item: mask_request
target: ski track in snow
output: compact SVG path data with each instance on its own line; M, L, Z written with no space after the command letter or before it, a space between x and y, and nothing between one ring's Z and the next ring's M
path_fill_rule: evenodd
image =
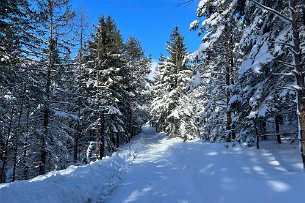
M223 202L228 203L253 203L270 203L274 202L281 203L305 203L305 175L303 170L299 153L297 147L281 145L282 146L267 142L262 145L262 150L240 146L225 148L223 144L206 144L199 140L184 142L180 139L171 139L165 138L157 141L157 143L151 144L136 157L122 181L109 197L106 202L111 203L128 203L132 202L147 203L161 202L168 203L172 202L185 203L219 203Z

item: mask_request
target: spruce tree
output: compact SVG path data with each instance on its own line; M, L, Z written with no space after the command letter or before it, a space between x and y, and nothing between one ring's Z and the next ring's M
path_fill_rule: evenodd
M230 141L235 138L235 133L233 119L233 114L229 104L232 94L232 86L234 85L236 78L236 70L239 65L238 54L238 50L236 46L241 37L243 18L243 1L201 1L198 6L197 13L197 17L204 17L202 22L196 20L191 25L191 29L195 30L199 28L199 36L204 34L203 43L199 51L205 53L199 55L202 63L201 73L208 83L206 90L208 92L206 100L209 101L204 108L204 113L203 118L205 125L205 131L212 136L212 140L224 139ZM201 22L203 26L200 26ZM224 119L226 122L222 122Z
M267 15L270 15L276 24L276 26L271 26L267 32L273 32L273 36L266 40L266 41L274 43L274 48L272 49L273 57L269 57L269 62L275 62L277 57L284 59L276 61L286 67L277 74L279 76L287 76L285 79L287 83L296 93L298 124L298 133L300 141L302 160L305 168L305 156L304 152L305 144L305 138L304 134L305 124L305 108L304 101L305 89L304 85L303 60L302 54L303 50L302 45L302 39L304 35L302 30L304 26L304 5L303 1L295 0L290 0L285 2L281 1L277 1L271 5L269 1L257 1L251 0L252 4L250 6L254 10L259 12L263 9L268 10ZM288 50L288 57L283 56L281 49ZM291 85L291 75L293 78L296 85ZM282 28L280 32L278 31L279 24Z
M87 88L91 97L88 104L94 111L91 115L91 120L90 129L95 130L96 154L97 159L101 159L105 154L105 150L112 152L120 141L120 137L126 138L126 133L125 123L126 117L122 114L122 109L125 103L124 99L127 94L126 87L124 83L125 71L124 63L121 57L123 53L123 43L121 35L117 27L111 17L100 17L99 24L96 28L96 33L92 42L90 42L90 49L89 62L87 66L87 70L89 73L89 77L87 81Z
M33 24L31 23L33 19L33 13L27 0L16 1L11 0L0 1L0 10L1 14L0 21L0 102L0 176L0 182L6 182L6 175L10 180L14 180L16 176L17 161L19 148L18 144L23 135L22 130L22 119L24 106L26 102L25 92L28 92L29 85L31 78L29 77L28 62L32 56L35 49L33 45L37 39L33 34L35 31ZM6 173L11 164L13 165L12 173L8 176Z
M70 138L65 121L60 121L55 118L58 117L65 119L65 109L60 109L60 100L56 94L57 91L61 91L59 81L63 75L65 67L64 65L66 53L68 53L72 45L69 39L69 34L71 31L71 23L75 14L71 10L69 3L69 0L36 0L38 17L40 21L38 23L40 31L44 35L41 35L41 40L46 43L41 44L42 50L42 56L41 61L43 69L41 70L45 72L44 94L43 92L42 126L44 126L39 133L40 141L39 174L43 174L52 167L60 167L60 162L64 162L67 160L61 160L59 153L61 150L66 151L65 142L67 142ZM49 153L52 156L48 156Z
M145 56L144 52L139 41L135 37L130 37L127 41L125 45L124 51L125 60L127 67L127 73L128 78L126 80L127 84L128 96L127 119L127 128L129 139L140 131L141 127L146 121L148 116L146 112L147 108L146 104L149 96L148 91L148 82L147 76L150 72L151 58Z
M161 56L157 70L158 72L156 76L153 88L154 99L151 105L151 113L154 121L159 129L164 131L170 134L174 137L179 136L185 136L181 127L184 127L188 123L187 118L192 115L187 109L183 108L184 103L182 98L185 98L188 83L190 82L193 72L187 68L187 54L183 36L179 32L177 25L173 30L170 36L170 40L167 44L168 57Z

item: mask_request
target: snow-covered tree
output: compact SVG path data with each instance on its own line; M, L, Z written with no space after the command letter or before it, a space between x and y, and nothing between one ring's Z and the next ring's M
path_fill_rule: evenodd
M255 8L254 4L247 4L244 8L245 12L245 22L243 36L239 44L239 46L244 56L243 61L238 71L238 79L233 89L234 94L231 99L230 104L232 109L236 112L235 121L236 130L242 135L239 138L243 139L244 135L255 134L253 125L260 126L257 138L258 140L261 134L265 140L266 128L266 121L272 117L279 117L282 112L278 110L289 106L283 107L285 98L292 98L293 92L283 88L289 83L294 82L290 79L276 74L285 71L285 67L280 63L273 59L285 60L289 54L280 45L272 42L281 40L285 35L285 26L279 19L275 18L273 14ZM286 7L280 2L265 2L271 5L277 5L278 8ZM279 32L275 27L279 27L282 32ZM278 141L281 142L278 136Z
M128 83L127 85L128 95L128 106L126 114L127 114L127 127L129 138L133 136L139 132L142 126L146 121L148 116L147 113L147 105L146 105L149 95L148 86L149 80L148 82L147 76L150 72L151 58L146 57L139 41L135 37L130 37L126 43L124 47L124 54L127 67Z
M38 163L39 163L39 174L43 174L55 166L61 168L59 165L64 164L66 157L62 161L62 157L58 154L67 154L67 149L65 143L70 141L72 139L68 132L69 128L64 121L60 119L67 119L69 114L66 110L66 106L59 97L59 91L62 97L65 93L65 90L61 89L60 81L65 72L66 66L64 65L66 62L65 57L70 50L71 42L69 39L69 35L71 31L71 26L72 20L75 14L71 10L69 3L69 0L37 0L36 3L39 22L38 22L40 37L41 35L41 59L41 70L44 76L44 80L43 84L44 88L42 102L43 108L41 109L42 113L42 128L37 132L40 140L40 155Z
M85 40L86 28L83 16L80 17L76 33L72 33L73 29L72 22L74 15L69 4L69 0L43 0L25 1L6 0L0 2L0 40L1 44L0 49L0 182L8 182L20 179L28 179L51 170L56 170L65 168L73 162L80 164L85 163L85 157L90 153L94 156L91 160L101 159L104 155L112 153L119 145L128 141L141 130L141 126L147 121L146 101L149 94L147 76L151 62L150 57L146 57L140 44L135 38L130 38L125 44L117 27L111 18L102 18L91 41ZM80 45L79 51L75 59L71 59L71 50L77 37Z
M285 87L293 91L296 93L298 124L299 139L301 140L301 154L305 168L305 155L304 151L305 145L305 138L304 134L305 126L305 91L303 67L303 46L304 30L303 32L304 24L304 5L303 1L295 0L290 0L285 2L281 1L277 1L272 3L267 1L257 1L251 0L249 7L252 6L252 10L258 10L265 15L269 15L273 22L273 26L266 26L266 33L270 32L274 35L265 40L265 47L258 52L259 53L264 54L263 49L265 53L265 60L256 60L256 65L260 69L260 63L272 62L274 63L277 61L283 68L277 73L279 80L283 80L286 81ZM268 42L274 45L268 49ZM263 21L269 25L270 21ZM282 49L285 50L286 54L281 54L283 53ZM293 85L291 79L295 80ZM280 96L285 93L281 93ZM271 54L267 54L271 52Z
M187 57L186 48L184 44L184 38L180 35L177 25L173 30L170 36L170 40L167 44L168 58L161 55L157 71L158 71L153 86L153 101L151 104L151 111L152 119L156 124L158 129L170 133L173 137L182 136L194 137L194 131L189 125L193 126L189 119L192 118L192 114L193 110L191 106L185 107L188 102L184 100L186 98L187 86L192 77L193 73L187 66Z
M232 0L228 1L208 0L201 0L198 6L197 13L198 17L204 17L202 21L196 20L191 25L191 29L194 30L199 29L199 35L204 35L203 39L203 43L200 48L197 58L202 61L201 73L206 80L207 104L204 106L203 117L202 117L206 133L210 135L208 137L214 140L216 139L223 138L229 141L235 138L235 133L234 126L232 121L233 113L229 106L232 93L232 86L235 81L235 72L238 66L239 62L237 55L236 43L238 43L242 32L242 11L243 1ZM223 120L227 121L224 124Z
M32 95L29 90L32 86L29 65L30 67L29 61L34 54L37 37L32 34L35 32L34 26L31 22L34 14L30 7L29 1L23 0L19 1L7 0L0 2L0 13L1 11L0 25L0 109L0 182L4 182L14 180L16 176L16 170L18 162L19 142L22 142L24 137L23 118L25 106L28 106L29 102L26 97Z

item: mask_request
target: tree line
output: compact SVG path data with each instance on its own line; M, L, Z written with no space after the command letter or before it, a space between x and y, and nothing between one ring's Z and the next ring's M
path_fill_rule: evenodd
M199 50L190 54L186 53L183 43L183 38L174 29L171 40L176 42L167 44L168 57L161 56L157 68L158 72L152 93L154 97L151 107L152 122L161 130L173 135L191 139L198 136L208 141L215 142L231 142L248 143L249 146L255 145L259 149L261 140L273 140L277 143L300 141L301 155L305 167L305 96L304 73L304 42L305 12L304 1L298 0L279 1L256 0L229 0L225 1L211 0L200 0L197 9L197 15L198 19L191 23L190 29L197 31L202 40ZM181 2L188 3L193 0Z
M23 180L44 174L49 171L63 169L72 164L82 164L101 159L115 151L121 144L128 143L133 136L140 132L142 126L147 120L148 116L145 104L149 96L147 75L150 71L151 59L145 55L140 43L136 38L131 37L125 42L112 17L101 17L92 35L88 37L86 20L83 14L79 15L72 11L69 0L37 0L29 2L28 0L1 0L0 5L0 135L0 182L8 182L16 180Z

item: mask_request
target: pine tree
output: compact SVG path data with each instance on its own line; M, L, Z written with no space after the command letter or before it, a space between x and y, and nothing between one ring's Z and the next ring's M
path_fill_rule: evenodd
M197 13L198 17L205 17L202 23L203 27L200 27L200 21L196 20L191 25L192 30L200 29L199 31L199 35L204 34L203 43L201 46L200 52L204 52L201 59L203 62L201 71L205 78L212 78L207 80L209 84L206 91L209 91L207 100L209 101L205 107L203 118L205 121L205 131L213 136L213 139L218 139L223 138L228 141L230 141L235 138L234 126L232 120L233 116L232 111L229 107L230 100L232 95L232 87L236 79L235 72L239 64L236 55L236 45L241 37L242 27L242 9L243 1L201 1L198 6ZM226 120L225 126L223 126L223 120Z
M0 177L0 182L7 182L6 178L14 180L16 176L17 161L19 148L18 143L23 138L22 127L22 114L26 99L24 95L30 85L24 85L30 83L28 64L29 59L33 56L34 47L32 44L38 40L33 34L35 30L32 22L33 12L30 8L28 1L24 0L18 1L10 0L0 1L0 10L1 14L0 23L0 103L0 163L1 170ZM9 176L6 174L9 170L13 172ZM12 163L13 167L9 169Z
M303 33L302 28L304 25L304 10L303 1L294 0L290 0L286 2L278 1L275 5L279 5L279 8L274 9L274 4L271 5L267 4L269 2L261 1L260 2L252 0L251 2L255 5L254 9L266 9L269 15L272 15L273 19L278 18L279 22L283 28L280 34L276 33L276 28L272 26L271 30L277 34L276 42L275 49L279 49L279 43L282 49L284 46L289 52L290 56L294 60L290 61L290 57L284 58L284 62L280 62L286 66L290 69L283 71L279 75L294 76L295 81L296 85L290 86L295 88L297 100L297 112L299 125L298 130L299 138L301 142L301 154L303 161L304 169L305 167L305 155L304 151L305 145L305 138L304 134L305 124L305 113L304 96L305 94L304 77L302 61L303 61L302 54L303 51L302 46L302 41Z
M170 40L167 44L167 50L169 54L168 58L161 56L157 69L158 73L156 76L153 88L154 99L151 105L151 113L153 117L152 119L156 124L158 129L163 130L170 134L174 137L179 136L186 136L183 131L188 128L183 127L190 121L186 121L191 115L192 109L188 109L182 108L185 104L182 98L186 99L187 84L190 82L193 72L187 69L187 62L186 64L187 57L186 48L184 44L184 40L179 31L177 25L173 30L170 36Z
M121 35L113 20L109 17L105 18L101 17L99 21L99 25L96 29L96 33L93 40L90 44L90 51L88 67L89 77L87 81L87 88L91 97L88 104L94 111L91 115L91 121L90 128L95 130L95 138L97 150L96 151L96 158L101 159L105 154L105 150L112 152L120 141L120 137L126 133L125 124L124 126L126 117L121 112L124 105L124 99L127 94L126 87L124 83L124 72L125 70L124 63L121 59L121 55L123 51L123 44ZM93 63L90 60L91 59Z
M147 76L150 72L151 58L146 57L139 41L135 37L130 37L130 39L126 42L125 47L125 52L124 54L126 58L125 60L127 64L127 73L128 77L127 82L128 97L127 118L127 128L129 139L139 132L142 126L146 121L148 116L146 112L145 112L147 107L144 105L147 103L148 95L148 82Z
M168 91L169 93L169 86L167 83L169 73L170 74L165 65L166 58L162 53L159 59L157 68L156 69L157 72L155 76L152 90L152 94L153 100L150 105L151 105L151 111L150 109L151 119L152 121L156 127L157 132L161 131L165 131L165 126L167 125L166 120L166 118L165 103L162 103L162 99L164 95L165 96Z
M43 101L43 108L42 112L43 116L43 129L39 132L40 140L39 174L44 174L48 168L47 164L53 162L52 168L60 163L57 161L62 162L61 158L55 149L56 147L59 151L66 150L63 142L68 142L70 137L66 130L68 129L63 120L62 122L55 119L55 117L60 117L64 119L63 117L65 109L60 110L59 106L61 101L56 97L55 92L61 89L54 90L59 87L60 89L60 84L55 84L59 81L54 78L57 77L61 79L65 67L63 66L64 62L64 58L69 49L72 44L67 37L71 31L71 23L75 13L70 10L69 0L36 0L37 7L37 11L40 20L39 25L40 30L43 34L41 40L45 42L42 46L42 51L43 57L41 61L43 65L45 73L45 79ZM51 153L51 157L47 155ZM46 147L49 145L53 147Z

